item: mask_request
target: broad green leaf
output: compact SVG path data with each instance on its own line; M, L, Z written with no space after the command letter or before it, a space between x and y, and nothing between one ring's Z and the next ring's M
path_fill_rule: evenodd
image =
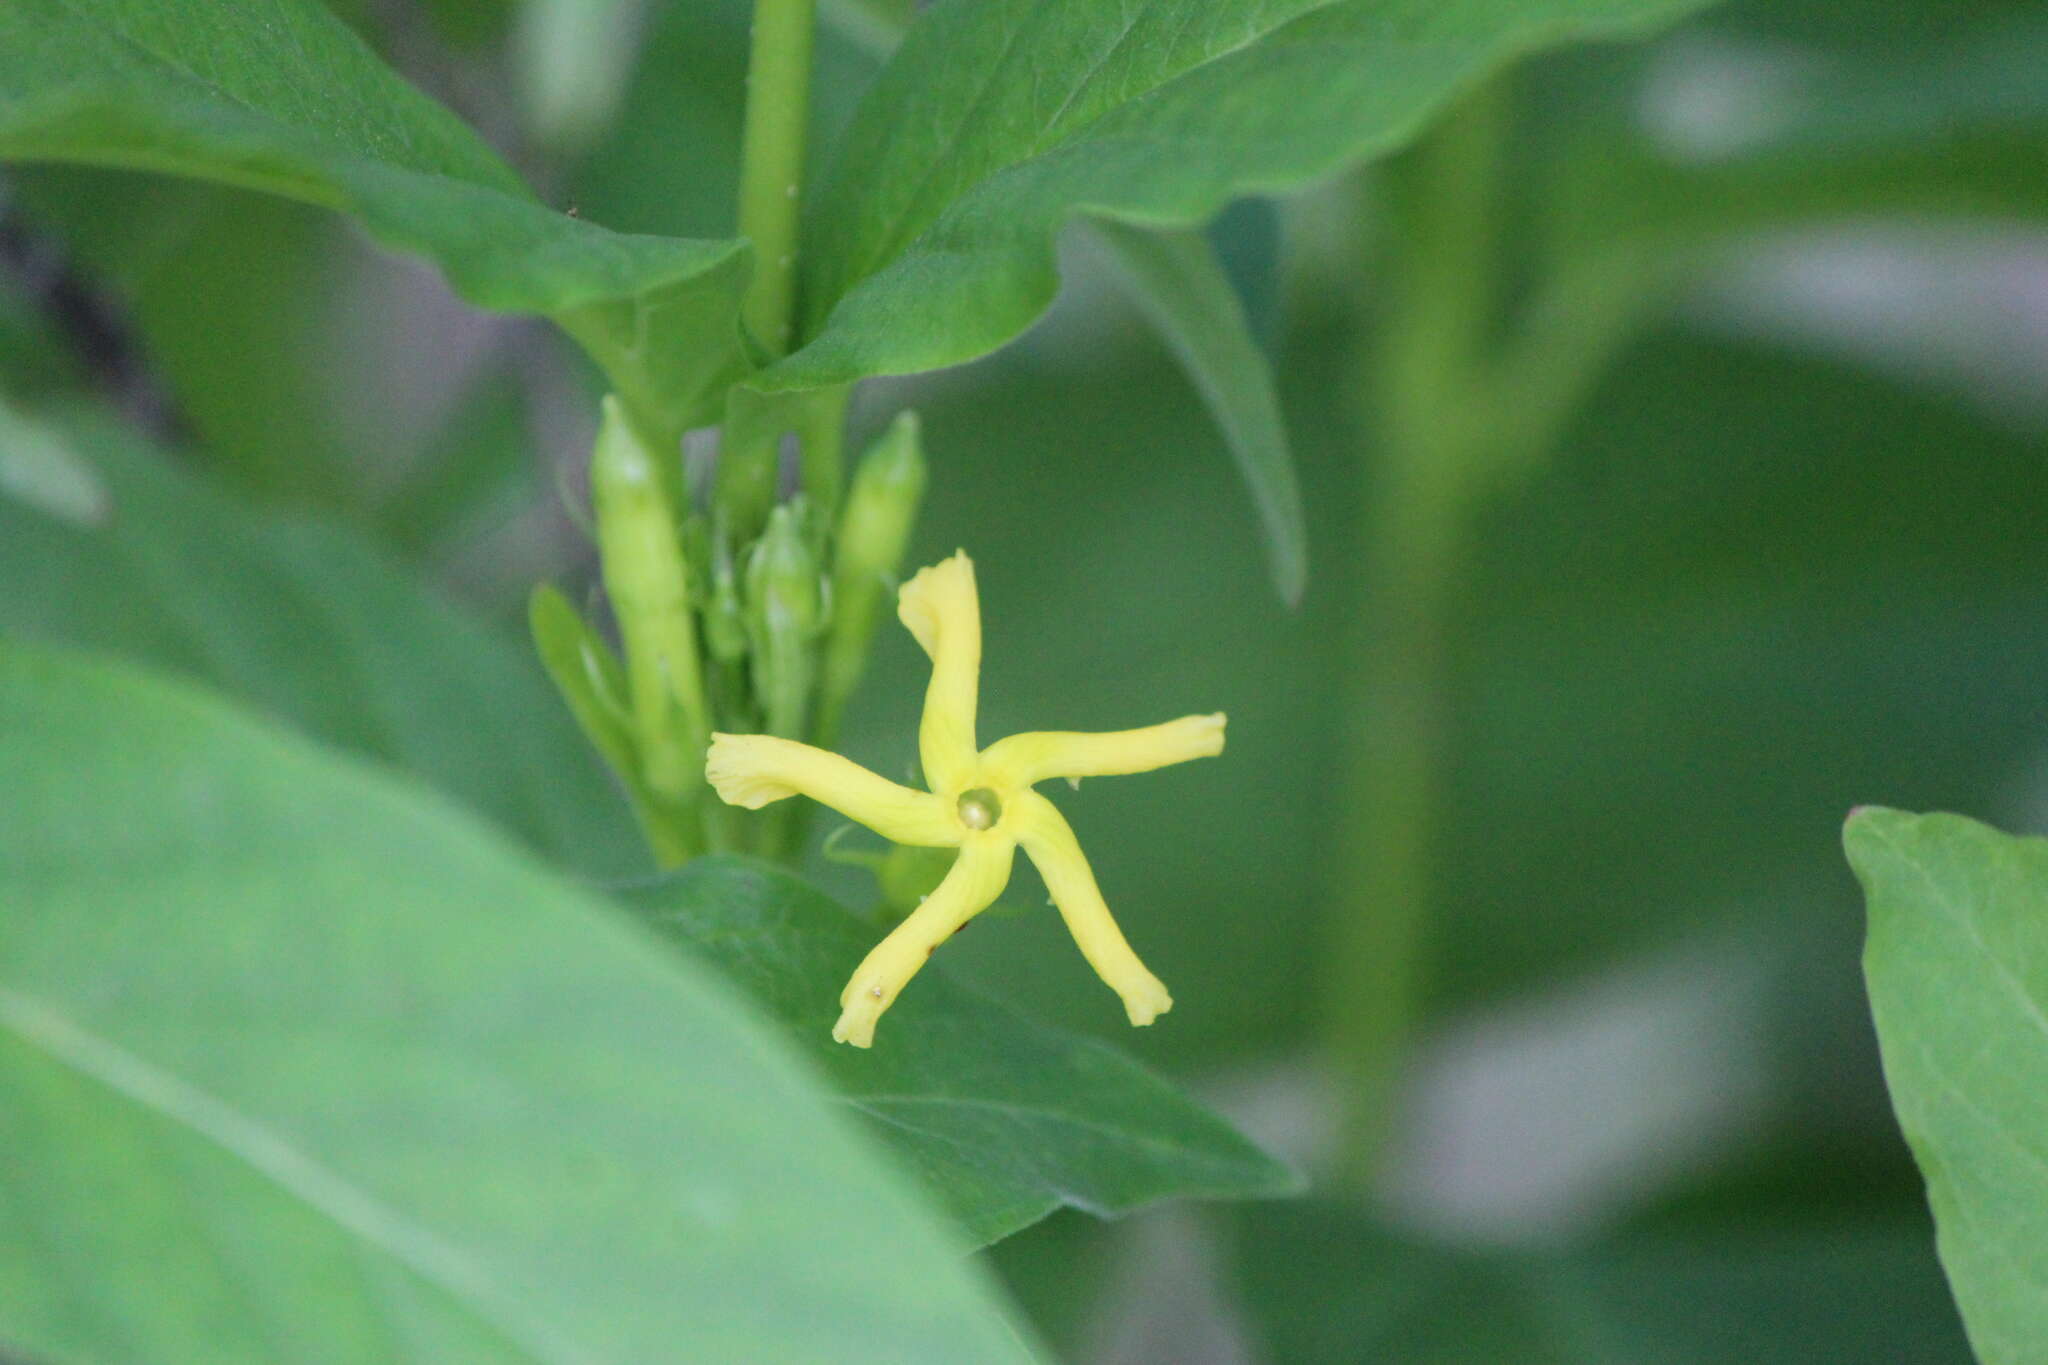
M1967 1365L1970 1357L1923 1230L1907 1223L1866 1219L1821 1226L1771 1225L1621 1235L1571 1252L1493 1252L1449 1247L1328 1204L1259 1208L1238 1219L1237 1291L1272 1359L1301 1365L1397 1362L1401 1365L1465 1365L1494 1361L1526 1365L1811 1365L1817 1362L1882 1361Z
M976 1270L896 1174L818 1096L809 1073L735 995L435 796L248 719L195 690L73 655L0 644L0 868L6 868L6 932L0 936L0 1219L0 1341L49 1360L321 1361L1024 1360L1026 1353Z
M413 771L563 863L594 875L624 875L647 868L623 803L522 648L489 632L428 592L357 537L315 519L258 510L182 473L106 417L56 413L13 421L36 439L58 443L91 469L105 500L104 513L83 522L0 496L0 634L95 648L196 677L327 742ZM8 447L19 457L25 443L18 433Z
M784 1023L850 1107L862 1114L979 1243L1000 1239L1066 1205L1109 1217L1174 1196L1239 1197L1292 1193L1298 1182L1289 1171L1161 1078L1107 1045L1043 1026L948 979L941 967L923 971L891 1010L870 1051L846 1048L830 1039L843 984L880 933L786 872L745 859L713 858L695 861L674 878L626 896L649 923L708 962Z
M676 432L710 414L710 398L742 368L734 311L745 268L743 243L669 239L614 233L544 206L474 133L383 65L344 24L313 0L13 0L0 11L0 159L74 161L186 175L279 194L351 213L381 244L429 258L463 297L483 308L551 316L591 350L620 392L656 433Z
M1089 0L955 0L923 14L869 92L840 146L808 217L805 348L762 377L764 387L812 387L952 365L992 350L1024 329L1057 287L1051 239L1067 217L1082 211L1153 227L1198 224L1238 195L1288 190L1401 144L1459 91L1511 57L1554 43L1638 35L1699 7L1696 0L1487 0L1449 7L1430 0L1161 0L1128 7Z
M1276 589L1289 605L1298 603L1307 577L1307 534L1298 483L1268 359L1252 334L1244 307L1206 239L1197 234L1149 231L1106 219L1093 223L1098 238L1108 246L1139 306L1180 360L1223 432L1258 514Z
M302 204L200 182L167 182L161 177L88 166L16 166L8 176L29 223L59 244L71 269L112 306L135 353L122 357L121 382L145 391L129 399L168 409L193 436L208 466L271 500L311 506L343 508L360 498L361 469L337 433L328 388L331 360L317 349L337 294L336 248L342 235L332 218Z
M2048 1334L2048 840L2012 837L1958 816L1867 808L1854 813L1845 830L1845 849L1869 900L1865 972L1894 1109L1927 1181L1943 1261L1978 1355L1986 1365L2016 1365L2038 1361Z

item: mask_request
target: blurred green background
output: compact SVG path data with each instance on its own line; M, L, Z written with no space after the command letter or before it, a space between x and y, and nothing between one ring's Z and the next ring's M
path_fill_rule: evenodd
M1857 970L1862 917L1836 841L1851 804L1957 809L2013 828L2041 827L2048 787L2048 233L1997 206L2043 165L1986 159L1909 195L1879 174L1797 229L1714 240L1581 404L1539 471L1483 506L1450 625L1442 834L1433 853L1425 1020L1378 1195L1249 1208L1176 1208L1110 1226L1067 1212L987 1253L1053 1343L1083 1361L1964 1361L1918 1181L1887 1107ZM856 409L867 431L907 404L922 410L934 477L914 563L966 546L980 564L987 626L983 730L1120 727L1215 708L1232 717L1227 759L1061 794L1119 919L1178 1002L1163 1025L1133 1035L1050 913L986 918L946 953L947 965L1042 1016L1109 1036L1191 1085L1311 1171L1327 1163L1333 1082L1319 1071L1315 989L1346 821L1337 753L1357 692L1345 643L1372 490L1358 408L1360 325L1377 303L1371 186L1346 179L1284 204L1233 209L1214 230L1277 363L1312 522L1311 588L1298 611L1277 605L1237 480L1202 404L1083 235L1070 239L1062 301L1028 338L963 371L869 385ZM40 169L8 174L0 374L17 397L81 389L165 441L208 491L164 504L196 519L220 496L366 537L514 642L526 588L542 577L596 592L579 475L594 419L594 382L556 337L457 305L423 269L384 257L310 209L122 173ZM1751 2L1637 49L1558 54L1512 72L1517 154L1500 239L1510 272L1550 216L1656 215L1600 174L1634 147L1680 147L1678 180L1827 87L1873 91L1864 129L1922 127L1937 164L1973 107L2048 121L2048 50L2034 4ZM338 7L407 73L492 135L554 202L618 229L725 232L735 173L746 11L734 1L364 4ZM890 774L910 761L924 662L890 626L842 747ZM81 625L93 572L44 566L9 628L97 642L216 675L121 615ZM534 816L592 877L621 877L634 861L626 815L588 771L563 779L560 814ZM886 25L851 5L829 13L817 118L828 138L885 50ZM347 682L309 670L226 678L249 699L302 721ZM819 877L858 903L870 888L818 858ZM1966 54L1923 82L1927 53Z

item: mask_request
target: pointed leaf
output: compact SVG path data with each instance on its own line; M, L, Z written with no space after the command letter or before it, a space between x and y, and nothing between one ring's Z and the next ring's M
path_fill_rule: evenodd
M1094 0L954 0L921 16L865 98L813 205L806 269L807 346L761 378L763 386L808 387L951 365L987 352L1016 335L1044 308L1057 286L1051 239L1067 217L1082 210L1155 226L1193 226L1239 195L1287 190L1402 144L1455 94L1514 55L1563 42L1639 34L1699 7L1698 0L1487 0L1448 7L1433 0L1156 0L1119 6Z
M736 996L436 797L254 722L194 690L92 660L0 645L0 854L9 917L0 944L0 1203L10 1210L0 1249L0 1341L48 1360L613 1362L831 1359L1015 1361L1027 1358L983 1279L898 1176L817 1096L809 1073Z
M2048 1333L2048 839L2011 837L1960 816L1866 808L1853 815L1845 829L1845 849L1869 900L1865 972L1894 1109L1928 1183L1942 1258L1976 1351L1985 1365L2036 1362Z
M346 26L313 0L12 0L0 10L0 159L76 161L187 175L280 194L351 213L380 243L432 260L462 297L487 309L552 316L588 347L650 427L666 435L708 415L709 396L743 368L734 317L744 273L743 243L617 234L545 207L472 131L381 63Z
M890 1011L871 1051L847 1048L830 1039L841 988L879 934L787 872L748 860L716 857L697 860L672 879L626 895L651 925L714 966L784 1024L850 1106L865 1116L978 1243L1001 1239L1067 1204L1107 1217L1175 1196L1236 1197L1284 1194L1298 1187L1293 1174L1162 1079L1112 1047L1043 1026L948 979L940 967L924 970Z
M1206 238L1196 233L1152 231L1101 218L1091 225L1118 265L1139 306L1181 362L1225 436L1259 518L1276 589L1287 604L1298 604L1307 576L1307 533L1299 486L1268 358L1254 337L1243 305Z

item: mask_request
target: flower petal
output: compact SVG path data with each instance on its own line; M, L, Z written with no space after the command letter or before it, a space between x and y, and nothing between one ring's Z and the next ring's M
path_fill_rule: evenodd
M1038 869L1071 934L1095 972L1121 997L1132 1025L1145 1026L1171 1008L1172 1001L1165 987L1139 960L1112 917L1072 829L1051 802L1035 792L1024 791L1016 795L1007 818L1010 829Z
M1030 732L1009 736L992 745L983 757L983 772L998 785L1028 786L1055 777L1076 778L1137 773L1222 753L1226 716L1217 714L1188 717L1148 727L1114 732Z
M714 734L706 758L705 777L725 802L754 810L798 793L810 797L899 844L942 846L959 844L964 832L941 798L893 783L834 753L776 736Z
M977 746L975 736L978 682L981 654L981 627L974 568L964 551L920 571L900 589L898 615L933 662L920 729L920 755L928 787L942 795L955 794L974 770Z
M1007 838L977 838L965 844L946 877L921 905L866 956L849 980L841 995L842 1013L833 1030L834 1040L865 1048L871 1046L876 1022L939 945L996 899L1008 882L1014 858L1014 843Z

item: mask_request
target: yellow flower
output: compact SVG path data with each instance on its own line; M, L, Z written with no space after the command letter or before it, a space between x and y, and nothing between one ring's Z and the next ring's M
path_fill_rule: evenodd
M932 671L918 738L928 792L897 785L834 753L767 735L713 735L705 776L725 802L754 809L794 795L807 795L898 843L961 850L941 884L862 961L842 993L835 1040L870 1047L876 1022L937 946L1001 895L1020 845L1035 864L1076 943L1099 976L1121 997L1132 1025L1147 1025L1172 1006L1166 989L1139 960L1114 921L1070 826L1033 784L1052 779L1138 773L1223 751L1225 716L1193 716L1141 729L1107 733L1036 732L1013 735L980 750L974 738L982 633L973 565L963 551L916 574L899 592L899 617L931 659Z

